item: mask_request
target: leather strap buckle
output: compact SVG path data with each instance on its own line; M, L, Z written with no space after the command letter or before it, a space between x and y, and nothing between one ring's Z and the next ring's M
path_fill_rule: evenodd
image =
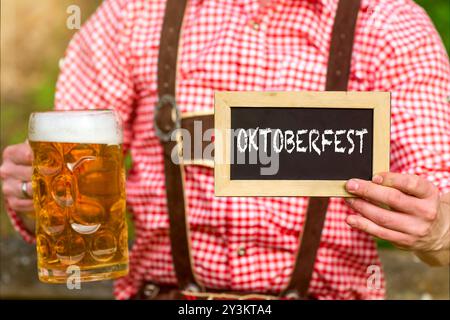
M300 300L301 298L301 297L297 290L295 289L288 291L282 295L283 297L289 300Z
M161 96L156 104L154 119L154 124L156 135L161 141L166 142L170 141L171 137L173 131L181 128L181 117L179 109L174 96L170 94L166 94ZM170 106L170 111L163 110L166 108L166 106Z
M149 300L153 299L159 294L160 290L159 286L156 285L152 283L146 283L142 291L143 296L147 299Z
M186 287L182 291L186 293L198 293L202 291L202 290L197 284L193 283L190 283L186 285Z

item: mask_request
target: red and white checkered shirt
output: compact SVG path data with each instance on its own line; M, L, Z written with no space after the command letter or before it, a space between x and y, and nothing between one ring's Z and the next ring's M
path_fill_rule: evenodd
M118 299L126 299L134 295L144 281L172 284L176 282L170 251L162 150L153 126L153 118L157 94L157 62L159 41L165 4L165 0L106 0L70 43L58 83L56 98L56 109L101 108L116 108L125 122L125 148L132 152L133 164L127 183L128 204L133 214L136 232L136 238L130 254L130 274L116 281L115 294ZM182 111L212 110L214 90L268 90L275 91L324 90L330 36L337 4L337 0L288 0L270 1L266 7L260 9L258 0L191 0L188 5L182 31L177 80L177 101ZM391 170L395 172L412 173L424 176L439 186L442 192L450 192L450 116L448 98L450 91L450 72L449 61L438 34L424 11L411 0L363 0L357 24L349 87L350 91L392 91ZM200 166L186 166L186 188L195 272L200 282L210 288L255 292L281 290L286 286L293 267L299 234L302 230L307 199L298 197L265 198L261 197L214 197L213 170ZM380 266L375 243L369 235L352 229L345 223L345 217L353 212L341 198L331 198L310 289L311 294L320 299L365 299L384 298L385 291L383 278L379 289L367 284L374 266ZM14 212L9 211L15 224L26 238L32 239L23 229Z

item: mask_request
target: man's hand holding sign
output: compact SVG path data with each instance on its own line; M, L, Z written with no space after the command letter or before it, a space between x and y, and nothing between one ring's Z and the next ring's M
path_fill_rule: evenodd
M347 217L347 223L351 226L366 232L372 235L389 241L401 248L417 251L418 256L431 264L449 264L450 236L450 193L440 196L438 188L425 179L418 176L405 174L387 172L375 175L371 181L356 179L349 180L346 185L347 191L359 197L346 199L347 203L361 215L351 215Z
M215 125L217 130L215 168L216 196L279 196L346 197L346 202L358 213L347 216L346 221L350 226L391 242L398 247L416 251L417 255L430 264L448 264L450 243L450 194L440 195L437 187L424 178L413 175L389 172L390 144L390 93L374 92L216 92ZM327 203L320 200L325 208L321 211L315 210L308 211L307 216L325 215ZM313 228L320 229L324 220L318 219ZM320 239L315 238L314 243L318 243Z

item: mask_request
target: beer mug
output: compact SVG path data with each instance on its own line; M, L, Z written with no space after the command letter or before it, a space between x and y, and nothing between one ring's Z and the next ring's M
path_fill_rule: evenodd
M33 188L33 200L36 213L36 235L38 262L38 274L41 281L51 283L65 283L70 276L79 276L79 281L94 281L120 277L128 273L128 262L127 227L125 216L125 174L123 162L122 143L123 139L121 123L113 110L85 110L83 111L55 111L35 113L31 114L29 124L29 142L34 154L32 182Z

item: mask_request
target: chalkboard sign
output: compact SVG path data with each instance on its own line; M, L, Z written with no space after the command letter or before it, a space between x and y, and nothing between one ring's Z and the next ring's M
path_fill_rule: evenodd
M215 96L215 195L220 196L351 196L344 189L345 182L352 177L370 180L374 173L389 170L390 94L383 92L217 92Z

